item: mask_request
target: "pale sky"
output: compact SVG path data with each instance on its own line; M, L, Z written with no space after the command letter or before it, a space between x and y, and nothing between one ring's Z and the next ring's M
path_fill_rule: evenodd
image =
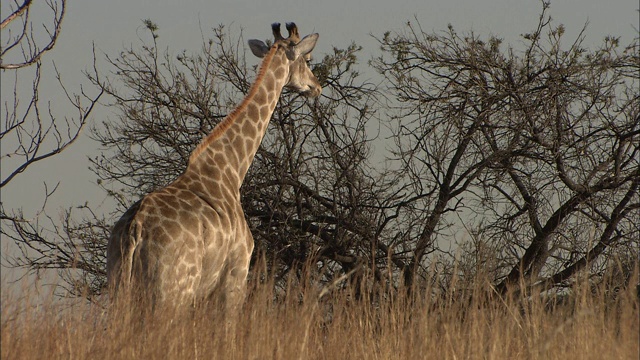
M140 47L139 36L145 36L141 20L150 19L159 26L160 44L175 53L185 50L194 53L200 50L202 39L211 37L213 28L222 23L236 31L242 28L244 39L271 39L270 26L272 22L296 21L302 35L317 31L321 36L314 52L314 58L321 58L334 47L346 48L352 41L364 47L360 55L360 71L368 77L375 76L367 67L367 61L379 52L375 41L369 34L380 36L386 31L401 31L408 20L417 18L425 31L442 31L450 22L460 33L472 30L482 37L493 35L503 38L506 44L517 45L519 35L534 30L542 7L540 2L532 0L438 1L418 0L404 1L356 0L277 1L233 0L214 1L192 0L177 1L171 0L69 0L60 38L55 48L44 57L44 64L49 67L54 60L69 90L78 92L80 85L89 86L81 71L92 67L92 43L97 47L99 60L103 59L102 52L114 57L126 46ZM43 181L51 187L60 181L60 186L47 205L48 214L55 216L63 209L88 202L100 212L110 212L110 202L102 204L107 196L96 183L96 176L89 170L87 157L99 154L98 144L89 139L86 131L76 143L60 155L30 168L2 190L1 198L6 209L22 207L28 217L39 208L44 190ZM557 1L551 3L550 14L556 24L565 24L567 40L573 41L588 20L585 45L595 48L606 35L620 36L622 45L628 45L638 34L638 0L571 0ZM56 105L61 99L55 80L50 72L43 77L41 97L49 99ZM115 109L100 107L94 111L91 122L97 124L109 118L116 118ZM11 93L13 84L2 75L2 107L6 100L4 94ZM75 116L64 107L53 106L57 117ZM10 0L1 0L2 19L8 15ZM47 17L34 11L33 18L46 22ZM2 239L2 250L7 251L7 239ZM251 64L259 62L250 55L246 57ZM8 169L2 166L2 178Z

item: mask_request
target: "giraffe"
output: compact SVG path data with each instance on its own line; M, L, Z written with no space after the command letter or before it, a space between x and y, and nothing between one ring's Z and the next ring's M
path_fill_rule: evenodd
M129 208L115 224L108 242L107 255L107 275L112 299L125 289L131 295L151 301L151 305L165 304L178 309L202 301L215 300L219 294L227 308L236 306L243 301L250 259L254 244L240 201L240 187L265 133L268 123L285 86L307 97L318 97L322 89L318 80L310 70L307 63L318 38L317 32L300 39L297 27L294 23L287 23L288 39L281 36L279 23L273 23L272 30L275 40L271 47L259 40L249 40L249 46L253 54L263 59L256 78L242 102L205 137L190 155L186 169L175 181L163 188L148 194Z

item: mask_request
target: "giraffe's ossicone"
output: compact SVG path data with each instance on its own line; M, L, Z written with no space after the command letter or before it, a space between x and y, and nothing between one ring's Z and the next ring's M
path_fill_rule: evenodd
M280 24L272 24L275 41L271 47L258 40L249 40L252 53L263 59L257 76L248 93L241 103L204 138L191 154L187 168L174 182L145 196L126 211L113 228L107 247L107 274L111 297L115 298L124 293L149 300L154 304L161 303L179 307L221 296L228 307L238 305L244 297L247 275L254 242L240 203L240 187L260 144L283 88L287 87L307 96L316 98L321 92L321 86L309 68L307 62L318 38L318 34L312 34L300 39L296 25L288 22L289 37L284 39L280 32Z

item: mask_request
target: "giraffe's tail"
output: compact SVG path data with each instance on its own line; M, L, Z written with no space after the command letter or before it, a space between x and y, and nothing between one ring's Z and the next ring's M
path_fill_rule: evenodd
M136 225L135 216L140 205L140 200L130 207L115 225L110 236L107 251L107 280L109 295L112 301L123 294L120 293L131 291L133 271L133 264L136 251L139 243L141 227Z

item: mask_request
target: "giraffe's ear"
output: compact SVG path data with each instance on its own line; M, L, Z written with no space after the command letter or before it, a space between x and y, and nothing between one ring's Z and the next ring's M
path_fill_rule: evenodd
M262 41L254 39L250 39L248 42L249 46L251 50L254 55L261 58L265 56L268 52L269 51L269 47Z
M318 39L319 34L316 33L305 36L298 44L295 45L294 50L296 58L307 54L311 52L314 48Z

